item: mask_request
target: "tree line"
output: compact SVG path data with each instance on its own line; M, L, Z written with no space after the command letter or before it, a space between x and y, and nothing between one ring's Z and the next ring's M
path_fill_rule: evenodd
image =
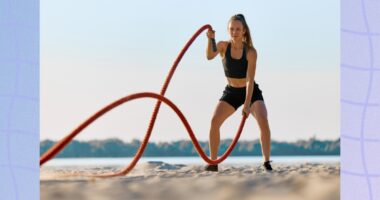
M65 158L74 157L133 157L142 142L135 139L130 142L125 142L119 139L113 138L112 139L84 141L73 140L57 157ZM307 140L300 140L293 142L281 142L272 140L271 145L271 155L281 156L304 155L340 155L340 139L332 140L319 140L315 138L311 138ZM144 156L154 157L185 156L199 156L190 140L178 140L180 141L166 142L149 142L144 152ZM261 146L259 140L254 140L252 141L239 141L232 152L230 156L261 156ZM55 141L49 140L44 140L40 142L40 155L47 151L50 147L54 145ZM233 140L230 139L225 139L220 141L219 154L224 153ZM205 152L209 155L208 142L202 141L201 140L200 145Z

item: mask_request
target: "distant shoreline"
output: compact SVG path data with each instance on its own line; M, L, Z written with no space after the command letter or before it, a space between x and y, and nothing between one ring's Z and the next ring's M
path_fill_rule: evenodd
M273 155L271 156L282 157L335 157L340 156L339 154L337 155ZM147 156L143 155L142 157L149 158L199 158L199 157L198 153L197 155L187 156ZM134 156L116 157L63 157L59 156L61 157L57 157L57 159L63 159L67 158L74 159L78 158L89 159L93 159L100 158L98 159L107 158L133 158ZM263 156L259 155L231 155L228 157L235 157L233 158L240 157L257 157L261 158Z
M46 167L57 166L55 167L76 166L125 166L133 160L133 157L113 158L109 157L101 158L92 157L94 158L89 158L55 158L50 161L46 164ZM272 162L277 164L281 163L285 164L308 163L340 163L340 156L330 155L328 156L271 156ZM195 157L151 157L143 156L138 160L138 165L146 163L165 162L163 163L174 164L197 165L204 165L208 164L199 156ZM230 156L220 164L225 165L234 165L239 166L250 165L259 166L263 163L262 156Z
M125 142L119 139L111 138L112 139L100 140L82 141L74 140L61 152L57 156L57 158L110 158L133 157L142 142L138 140L133 140L130 142ZM273 140L271 148L271 156L340 156L340 139L332 140L319 140L315 138L311 138L307 140L300 140L293 142L280 142ZM190 140L178 140L180 141L166 142L149 142L144 152L144 156L149 157L197 157L198 154ZM261 146L259 140L254 140L252 141L239 141L232 152L230 156L261 156ZM40 141L40 155L47 151L57 141L47 140ZM224 153L231 143L232 139L226 139L220 141L219 154ZM208 141L199 141L200 145L207 155L209 154L208 145Z

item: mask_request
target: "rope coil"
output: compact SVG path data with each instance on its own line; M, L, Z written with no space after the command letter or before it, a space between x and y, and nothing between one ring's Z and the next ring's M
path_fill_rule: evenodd
M131 163L118 172L98 175L93 176L102 178L109 177L122 176L128 174L135 166L142 155L148 143L150 137L162 102L166 104L178 115L186 129L198 153L204 161L210 164L219 164L227 158L235 146L241 134L247 117L243 115L241 122L236 135L234 139L224 154L216 160L212 160L205 154L193 132L190 125L185 117L176 105L164 96L171 79L180 61L187 50L194 41L200 34L202 32L207 29L212 30L211 26L207 24L201 27L191 38L186 44L178 55L169 72L161 89L160 94L149 92L135 93L122 98L106 106L87 119L69 134L53 146L40 157L40 168L48 161L58 154L67 145L84 129L100 117L111 110L129 101L142 98L151 98L158 99L151 117L149 125L144 138Z

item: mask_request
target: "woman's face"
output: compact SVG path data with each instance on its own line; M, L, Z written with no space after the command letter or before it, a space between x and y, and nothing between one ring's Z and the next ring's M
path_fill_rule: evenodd
M230 36L233 41L242 41L243 39L244 33L245 35L245 30L242 22L238 20L231 20L229 24L228 29Z

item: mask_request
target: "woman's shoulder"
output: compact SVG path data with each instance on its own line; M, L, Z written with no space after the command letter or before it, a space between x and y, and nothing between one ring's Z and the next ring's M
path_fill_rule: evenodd
M253 47L247 47L247 58L257 58L257 50Z
M220 51L223 55L225 51L226 51L229 41L219 41L217 45L220 50ZM221 56L223 57L225 56Z
M248 54L252 54L257 55L257 50L253 47L247 47L247 52Z

